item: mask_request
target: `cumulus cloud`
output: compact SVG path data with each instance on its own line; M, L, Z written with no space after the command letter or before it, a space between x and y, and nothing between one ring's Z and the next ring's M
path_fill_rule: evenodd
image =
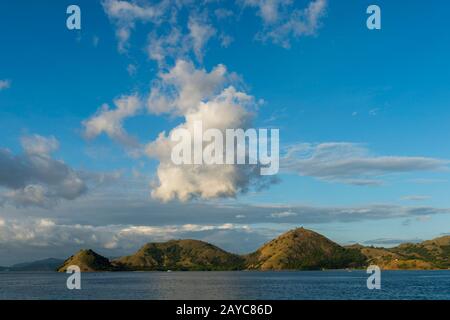
M54 204L61 199L73 200L83 194L87 188L85 182L80 178L79 174L60 160L56 160L51 157L51 152L55 151L59 145L58 141L53 137L48 138L37 135L27 136L22 138L23 154L15 155L8 150L4 149L0 149L0 185L8 190L2 194L1 199L5 202L18 206L37 206L48 207Z
M263 41L270 40L274 43L287 48L290 46L290 39L305 36L310 36L315 34L321 25L321 18L325 15L327 4L327 0L314 0L309 3L306 8L300 9L295 7L293 1L289 0L243 0L244 6L257 8L258 14L262 19L264 27L257 37Z
M11 81L9 80L1 80L0 78L0 91L10 88L11 84Z
M356 185L375 185L383 183L380 177L390 174L423 171L431 171L448 170L449 161L439 159L423 157L389 156L375 156L370 154L369 150L362 145L351 143L337 142L339 143L328 143L314 144L306 143L288 147L286 155L281 161L281 167L290 172L295 172L303 176L309 176L328 181L339 182Z
M201 101L206 99L210 99L219 93L221 89L229 79L225 65L218 65L208 73L205 69L196 69L193 63L183 60L178 60L173 68L166 73L162 72L159 75L160 81L156 82L152 88L147 102L148 110L154 114L171 114L179 116L183 116L193 110L197 109Z
M149 157L157 158L160 162L157 172L157 182L152 194L156 198L166 201L177 199L184 201L198 197L206 199L221 197L235 197L238 193L247 191L250 186L262 187L272 182L272 179L265 179L260 177L258 167L249 165L225 165L221 164L209 165L175 165L171 159L171 153L175 144L170 137L175 132L180 129L187 130L192 136L196 122L201 122L204 131L211 128L218 129L223 135L226 129L240 128L245 130L251 126L253 115L251 109L254 104L254 98L230 85L225 85L229 78L226 69L223 65L216 66L210 73L203 69L195 69L191 63L181 60L168 72L160 75L161 82L153 88L148 101L148 109L155 114L166 113L183 117L185 121L167 134L163 131L156 140L147 145L146 152ZM183 141L189 144L186 148L191 148L191 141Z
M139 144L136 139L128 134L123 127L123 123L125 119L137 115L141 108L142 104L138 96L135 93L134 95L122 96L114 101L115 109L111 109L107 104L102 105L95 115L83 122L84 129L84 133L87 138L94 138L103 133L107 135L112 139L128 147L135 148L139 146Z

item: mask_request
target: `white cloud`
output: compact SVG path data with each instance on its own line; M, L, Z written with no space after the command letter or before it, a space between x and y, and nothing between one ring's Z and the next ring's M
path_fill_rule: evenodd
M104 0L103 7L105 12L115 25L118 42L118 48L120 52L126 52L128 47L132 31L135 27L137 22L148 23L152 23L152 31L149 36L147 51L150 58L157 61L161 67L166 64L169 58L176 59L184 58L192 50L198 61L202 61L205 47L207 43L216 33L215 28L208 22L209 16L206 11L202 14L197 14L197 4L193 2L179 2L167 0L149 4L144 2L113 0ZM190 16L185 27L184 20L178 17L180 12L185 7Z
M149 241L165 241L178 238L182 235L209 231L222 230L249 230L248 226L244 225L236 225L228 223L217 225L198 225L194 224L176 225L157 226L131 225L116 225L96 226L85 224L61 224L50 218L43 218L33 219L29 218L27 219L0 219L0 246L10 244L31 246L32 247L58 247L78 245L85 247L92 247L108 249L126 248L140 246Z
M218 8L214 10L214 12L215 16L219 19L225 19L230 17L233 16L233 11L228 9L222 8Z
M106 103L97 112L97 113L87 120L83 121L84 133L87 138L94 138L103 133L107 134L112 139L128 147L135 148L139 146L139 144L134 137L130 136L125 130L123 126L124 119L137 115L142 107L142 104L138 96L135 93L134 95L122 96L114 101L115 109L111 109Z
M119 0L105 0L102 2L104 10L108 16L116 25L116 35L119 41L118 48L120 52L125 52L127 49L129 39L131 35L131 30L134 29L136 22L146 22L159 23L167 8L168 1L162 1L157 4L150 4L140 5L136 2L132 2Z
M370 110L369 109L369 114L370 116L374 116L378 115L378 114L380 110L379 108L375 108Z
M291 5L292 1L290 0L244 0L244 5L247 6L256 7L258 11L258 14L262 19L265 24L273 24L279 21L281 13L280 11L286 6Z
M24 150L27 154L35 154L48 155L59 148L59 143L57 139L53 136L48 137L44 137L36 134L32 135L28 135L21 138L21 143Z
M225 66L221 65L216 66L210 73L203 69L195 69L193 64L185 60L178 60L173 68L166 73L159 73L160 81L155 84L152 89L147 102L148 109L151 113L158 114L166 113L180 116L188 113L193 110L196 110L202 100L209 99L218 94L223 86L229 79Z
M203 57L203 51L205 46L209 39L215 35L216 31L211 25L206 23L200 19L191 17L189 20L188 26L193 45L193 49L196 57L198 61L202 61Z
M158 34L155 30L150 34L147 48L147 52L150 59L157 61L160 67L165 66L169 58L183 58L187 54L189 46L189 39L182 33L178 27L174 26L166 33Z
M11 84L11 81L9 80L1 80L0 78L0 91L10 88Z
M132 64L128 64L127 69L127 71L130 76L134 76L136 74L137 70L137 69L136 65Z
M159 32L156 31L150 32L147 50L149 58L156 61L160 67L165 67L169 62L189 58L189 53L192 51L197 61L202 62L206 46L209 40L216 35L216 31L214 27L206 21L207 19L196 16L191 16L188 21L187 28L187 32L183 32L183 28L177 24L172 24L168 30ZM229 38L222 40L226 42L230 42Z
M222 33L220 36L221 46L225 48L229 47L230 45L234 40L235 39L231 36L227 34Z
M381 177L388 174L424 171L429 171L448 170L449 161L439 159L423 157L389 156L372 156L366 148L358 144L338 142L339 143L329 143L313 144L307 143L301 144L288 148L287 154L281 161L281 166L288 171L295 172L303 176L311 176L323 180L358 185L374 185L382 183Z
M327 4L327 0L312 0L306 8L300 9L293 6L295 2L288 0L243 0L245 6L253 7L257 8L258 12L263 21L264 26L262 31L259 33L258 38L264 41L270 39L273 43L281 45L286 48L290 46L290 38L297 38L303 36L315 35L321 24L321 19L325 14Z
M365 245L386 246L390 247L398 245L402 243L418 243L423 241L423 239L415 238L408 239L388 238L377 238L379 239L375 239L367 240L363 242Z
M255 12L261 17L263 28L256 36L262 41L270 40L274 43L289 48L291 38L315 35L321 24L321 20L325 13L327 4L326 0L312 0L303 8L298 8L293 0L238 0L230 5L234 9L226 8L219 3L214 5L210 2L203 3L201 11L196 1L181 1L165 0L157 2L114 0L103 0L103 7L105 12L115 26L115 30L118 41L118 48L120 52L127 52L132 33L138 23L151 23L151 31L148 38L147 51L150 58L158 62L159 66L165 66L178 59L192 59L191 52L201 64L208 41L217 36L223 47L228 47L233 39L231 35L225 34L224 23L236 23L239 19L228 19L234 16L233 11L239 11L243 6L256 9ZM185 20L185 12L189 18Z
M273 218L281 218L295 216L298 214L296 212L288 211L283 211L281 212L276 212L271 214L270 216Z
M227 129L239 128L246 129L250 127L253 116L251 109L254 104L253 97L237 90L232 86L225 86L229 77L224 66L220 65L216 67L209 73L202 69L198 70L191 64L185 61L178 61L173 69L165 74L161 74L161 82L152 90L148 103L149 110L154 113L167 113L184 117L184 122L167 134L163 131L156 140L148 144L146 150L147 155L161 161L157 170L157 181L152 195L156 198L166 201L177 199L184 201L197 197L208 199L218 197L233 197L241 192L245 192L251 186L262 186L273 181L259 176L258 167L247 165L174 165L170 157L173 144L169 136L176 130L182 128L193 133L195 122L201 121L204 129L215 128L223 132Z

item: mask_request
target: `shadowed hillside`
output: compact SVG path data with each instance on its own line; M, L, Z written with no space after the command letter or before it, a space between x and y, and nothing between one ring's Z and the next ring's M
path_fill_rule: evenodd
M229 253L215 246L208 243L196 240L173 240L163 243L149 243L145 245L134 254L130 256L123 257L113 261L114 264L121 268L129 270L239 270L244 268L244 259L237 255Z

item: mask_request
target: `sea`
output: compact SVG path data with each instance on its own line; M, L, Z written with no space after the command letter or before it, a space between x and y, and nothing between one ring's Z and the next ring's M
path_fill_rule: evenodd
M253 300L287 300L291 299L300 300L371 300L376 299L405 300L450 300L450 270L426 271L381 271L381 288L369 290L367 286L367 280L370 275L363 270L338 270L334 271L298 271L262 272L244 271L222 272L118 272L81 273L81 290L69 290L66 285L69 274L52 272L0 272L0 300L24 299L29 300L42 299L77 300L116 299L127 300L131 299L148 300L182 299Z

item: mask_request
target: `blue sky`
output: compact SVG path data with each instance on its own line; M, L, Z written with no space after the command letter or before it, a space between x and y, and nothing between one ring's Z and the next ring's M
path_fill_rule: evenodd
M82 11L82 30L68 30L65 26L69 1L1 1L0 33L2 40L0 69L0 126L2 157L0 163L0 233L0 243L6 248L19 248L16 255L0 264L20 261L32 251L41 256L54 252L62 256L79 247L90 246L107 254L127 252L146 241L185 236L208 240L234 251L240 250L234 239L248 239L248 251L281 231L301 225L312 228L341 243L394 244L404 240L428 239L450 232L449 161L450 79L450 42L446 18L450 5L441 1L438 6L419 0L407 2L377 1L382 13L382 30L366 29L366 8L373 1L294 1L290 5L281 0L264 15L263 0L215 2L200 4L187 1L178 7L169 1L129 1L119 16L114 14L114 9L125 4L120 1L75 1ZM219 64L226 66L228 81L260 103L253 124L257 128L279 128L282 152L300 146L303 156L283 160L278 182L258 191L250 180L227 197L194 196L188 202L176 198L166 203L150 195L157 186L161 158L134 154L134 150L103 129L93 136L86 137L86 121L100 114L103 103L115 110L114 99L134 95L145 101L157 84L164 84L161 75L169 73L181 59L207 76ZM124 132L138 142L140 148L156 140L159 134L183 123L183 115L167 112L163 114L143 108L120 121ZM34 179L25 178L37 156L54 172L51 166L56 165L64 172L61 182L37 175ZM180 31L180 39L164 47L162 61L154 61L148 48L159 39L166 39L175 30ZM296 11L300 12L301 31L292 29L287 34L275 33ZM188 23L196 23L203 37L198 49ZM108 202L124 198L115 214L107 215ZM195 216L207 209L211 218L203 222ZM80 235L70 228L79 223L87 229ZM14 225L20 227L27 242L12 232ZM73 244L58 247L63 233ZM117 35L120 30L129 32L129 38L122 42ZM315 209L325 210L323 219L315 219ZM158 18L148 16L155 8L160 10ZM311 4L319 5L317 12L307 11ZM334 218L339 210L347 212L342 218ZM10 182L16 174L24 183ZM48 231L53 235L43 238L39 234ZM26 163L23 167L11 165L18 161ZM346 167L335 166L344 158ZM236 213L242 205L248 213ZM104 240L91 241L93 234ZM141 212L134 210L143 200Z

